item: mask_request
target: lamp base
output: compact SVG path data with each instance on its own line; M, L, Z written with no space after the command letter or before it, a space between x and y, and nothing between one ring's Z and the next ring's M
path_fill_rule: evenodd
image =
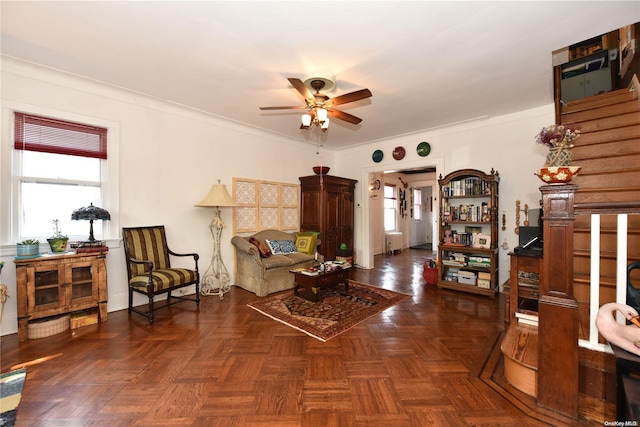
M201 282L201 295L205 296L216 295L220 296L221 301L224 297L224 294L230 292L230 276L227 269L224 264L221 255L220 244L221 234L224 227L224 224L220 216L220 209L216 208L214 217L209 226L213 240L213 255L209 266L202 277Z
M224 294L229 292L231 287L229 274L225 272L214 272L210 266L201 279L201 295L206 296L212 296L219 295L221 300L224 298Z

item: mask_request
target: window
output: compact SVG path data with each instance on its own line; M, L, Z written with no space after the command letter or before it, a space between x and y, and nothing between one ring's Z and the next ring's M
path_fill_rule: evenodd
M413 191L413 216L414 220L418 221L422 220L422 189L418 188L414 188Z
M13 175L16 192L14 199L14 240L19 241L29 238L43 239L53 234L53 220L58 218L60 228L63 234L70 236L72 240L84 239L88 238L89 224L85 221L71 221L71 214L75 209L93 204L106 209L103 202L106 191L107 137L107 129L78 123L16 112L14 116L14 164ZM94 225L94 233L97 238L103 238L102 221L96 221Z
M384 225L385 231L397 231L397 188L395 185L385 184L384 189Z

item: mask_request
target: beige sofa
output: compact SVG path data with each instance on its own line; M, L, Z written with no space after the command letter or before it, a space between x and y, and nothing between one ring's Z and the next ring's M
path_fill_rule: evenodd
M291 233L275 230L263 230L251 236L244 237L234 236L231 241L235 248L236 256L236 276L235 285L254 293L261 297L280 291L294 288L294 275L289 271L295 268L312 266L316 262L314 256L298 252L287 254L275 254L265 258L261 257L257 247L248 240L252 236L266 246L266 240L296 240L296 232Z

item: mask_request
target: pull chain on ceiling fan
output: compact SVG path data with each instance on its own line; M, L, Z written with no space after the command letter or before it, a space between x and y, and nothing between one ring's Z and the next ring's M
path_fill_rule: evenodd
M302 80L295 78L288 78L289 83L303 96L306 106L286 106L260 107L261 110L302 109L308 110L302 117L302 122L301 129L307 129L314 125L318 126L324 131L328 130L329 121L329 117L339 119L354 124L359 124L362 119L334 108L334 106L348 103L371 97L372 93L367 89L362 89L332 98L320 93L326 84L326 79L322 78L313 78L308 80L311 88L315 90L315 94L311 92L307 86Z

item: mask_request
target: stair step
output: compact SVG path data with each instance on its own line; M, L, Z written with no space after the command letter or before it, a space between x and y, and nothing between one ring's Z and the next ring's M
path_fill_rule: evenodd
M537 396L538 347L538 330L537 326L519 323L515 319L510 324L501 345L501 350L504 356L504 361L505 377L510 384L517 389L533 397Z
M501 346L504 356L532 369L537 370L538 360L538 327L521 323L515 320L510 324Z
M627 101L615 104L605 105L571 113L563 112L563 123L579 123L591 120L595 118L602 118L616 116L623 114L637 112L638 110L638 102L632 99Z
M578 100L567 103L563 108L563 113L573 113L592 109L636 99L636 94L628 89L624 88Z

